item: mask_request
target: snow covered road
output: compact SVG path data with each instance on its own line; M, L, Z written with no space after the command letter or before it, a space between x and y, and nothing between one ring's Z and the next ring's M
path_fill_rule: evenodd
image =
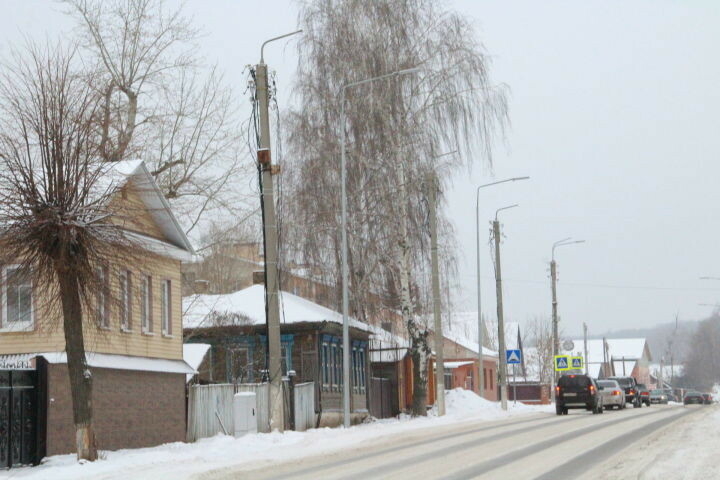
M631 409L597 415L573 410L569 416L558 417L552 414L539 414L528 417L481 423L469 423L387 436L332 455L305 458L286 463L262 462L205 473L203 479L255 478L260 479L303 479L332 478L355 479L398 478L454 479L481 478L493 479L502 478L522 479L605 478L606 472L614 472L606 478L660 478L656 476L641 477L637 474L619 477L613 461L629 449L637 450L664 427L682 424L697 425L699 417L717 411L715 407L689 408L674 406L655 406L651 408Z

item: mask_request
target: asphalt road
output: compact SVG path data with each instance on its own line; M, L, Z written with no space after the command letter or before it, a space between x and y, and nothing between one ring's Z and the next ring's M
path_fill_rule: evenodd
M541 414L492 422L468 423L425 429L384 437L329 456L311 457L285 463L260 463L203 473L202 479L406 479L410 478L429 479L536 479L595 478L593 467L607 463L615 456L643 442L654 432L673 423L690 421L707 407L653 406L649 408L608 411L600 415L593 415L589 412L573 410L566 416Z

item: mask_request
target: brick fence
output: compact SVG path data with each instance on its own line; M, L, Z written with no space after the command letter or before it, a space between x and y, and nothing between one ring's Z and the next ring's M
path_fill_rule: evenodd
M93 396L94 424L98 448L104 450L145 447L185 440L185 374L93 368ZM50 364L48 368L47 449L47 455L71 453L75 451L75 437L69 381L66 364Z

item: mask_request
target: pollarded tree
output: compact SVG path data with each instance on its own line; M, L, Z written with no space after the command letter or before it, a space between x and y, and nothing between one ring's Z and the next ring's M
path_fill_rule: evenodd
M319 0L302 3L299 26L305 30L298 46L297 108L292 114L290 182L285 201L286 255L297 263L322 271L325 282L340 286L340 228L339 167L341 129L345 129L348 166L348 222L350 278L353 315L372 322L385 307L399 307L410 339L415 371L413 412L425 414L428 357L427 326L421 314L428 312L429 254L426 218L425 186L427 177L439 179L440 188L446 187L454 171L480 161L491 162L491 144L507 123L505 89L490 82L489 61L472 25L461 15L447 9L437 0L344 0L333 2ZM344 84L420 66L417 73L354 87L345 92L346 122L340 123L339 91ZM442 211L438 218L446 245L452 245L452 232ZM444 264L452 266L453 249L446 247ZM458 149L456 156L438 157L442 152Z
M108 163L102 162L95 120L102 110L102 99L75 60L75 51L59 47L31 47L17 54L0 70L0 240L3 262L19 265L13 274L32 282L32 290L39 293L39 318L54 318L52 312L61 312L76 434L78 459L96 460L97 456L93 427L92 374L85 357L84 319L98 294L109 300L96 266L133 257L133 243L109 220L112 215L109 198L113 183L108 181Z

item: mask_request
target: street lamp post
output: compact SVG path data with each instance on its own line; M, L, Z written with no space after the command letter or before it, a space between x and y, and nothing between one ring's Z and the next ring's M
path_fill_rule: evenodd
M363 80L344 84L340 90L340 100L341 156L341 251L342 273L342 298L343 320L343 423L346 428L350 428L350 364L349 325L349 304L348 281L349 273L347 255L347 204L346 181L346 161L345 157L346 143L345 125L346 121L345 114L345 92L348 88L384 79L417 72L419 68L413 68L393 72Z
M507 410L507 365L505 339L503 308L502 285L500 253L500 230L498 216L498 212L517 207L519 204L515 204L497 209L493 223L493 233L495 248L495 264L496 284L497 306L498 333L499 379L501 406L503 410Z
M551 394L554 401L555 395L555 386L557 379L557 373L555 370L554 362L555 356L559 354L559 340L558 329L557 306L557 293L556 289L557 277L557 272L554 254L556 248L563 246L574 244L584 243L586 240L572 240L570 236L554 243L552 247L551 264L552 294L552 322L553 334L552 338L553 342L552 348L553 354L553 373L552 377L553 381L551 387Z
M515 177L489 183L481 185L476 188L476 256L477 296L477 311L478 333L478 368L479 372L478 379L478 389L480 397L484 397L484 379L483 356L483 328L481 310L481 288L480 265L480 234L479 211L479 197L480 189L504 183L530 179L525 175L524 177Z

